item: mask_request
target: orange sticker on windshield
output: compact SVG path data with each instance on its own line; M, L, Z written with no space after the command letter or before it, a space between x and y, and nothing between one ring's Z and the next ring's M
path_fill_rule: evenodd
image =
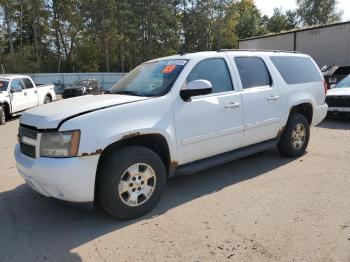
M176 65L168 65L164 68L163 72L164 74L168 74L172 72L176 67Z

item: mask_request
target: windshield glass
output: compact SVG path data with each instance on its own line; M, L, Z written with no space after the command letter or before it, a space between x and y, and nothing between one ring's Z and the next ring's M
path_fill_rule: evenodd
M335 87L336 88L350 88L350 75L348 75L348 76L338 83Z
M9 81L5 80L1 80L0 78L0 92L6 91L8 86Z
M164 95L168 92L186 64L189 61L187 60L174 59L176 60L166 60L151 62L144 63L140 65L133 70L116 83L111 89L110 92L116 94L125 94L141 96L159 96Z

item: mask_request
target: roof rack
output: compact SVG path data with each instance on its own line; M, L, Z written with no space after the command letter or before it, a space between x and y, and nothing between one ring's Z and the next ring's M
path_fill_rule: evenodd
M298 51L294 51L278 50L271 50L255 49L219 49L221 50L217 50L217 52L221 52L234 51L241 51L258 52L268 52L281 53L279 52L284 53L295 53L300 54L302 53Z

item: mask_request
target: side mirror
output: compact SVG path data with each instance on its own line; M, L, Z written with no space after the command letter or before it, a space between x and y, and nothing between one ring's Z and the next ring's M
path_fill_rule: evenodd
M212 93L212 85L210 81L206 80L196 80L189 83L188 83L186 87L180 91L180 95L183 100L187 102L190 101L191 97L195 96L204 95Z
M20 91L12 88L10 89L10 93L12 93L12 94L17 92L21 92Z

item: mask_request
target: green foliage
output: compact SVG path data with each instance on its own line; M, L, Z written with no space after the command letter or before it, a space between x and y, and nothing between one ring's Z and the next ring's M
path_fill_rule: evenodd
M333 23L341 21L342 13L336 9L337 0L297 0L298 7L297 11L303 25L309 26L316 25L322 25L330 23Z
M274 12L272 16L269 20L267 24L267 29L271 32L276 32L274 33L280 32L286 29L288 26L287 16L283 13L281 9L276 8L275 10L274 8Z
M340 14L335 10L336 0L297 0L299 7L297 11L290 10L285 13L276 8L272 17L262 16L253 0L114 0L0 0L0 62L8 73L33 72L60 72L129 71L141 62L154 58L178 53L238 47L238 39L262 35L267 33L293 29L301 23L306 25L327 23L340 20Z

